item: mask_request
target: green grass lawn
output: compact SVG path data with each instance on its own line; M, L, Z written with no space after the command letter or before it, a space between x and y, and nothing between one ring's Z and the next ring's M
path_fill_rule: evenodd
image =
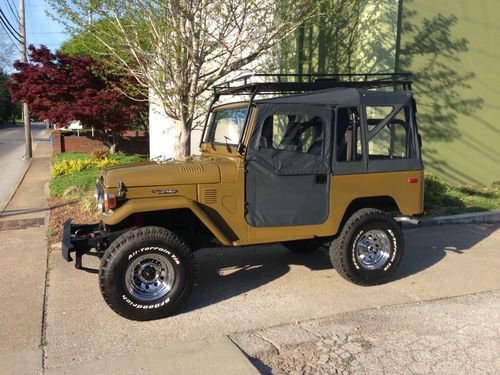
M49 185L50 195L54 197L61 196L68 188L73 186L77 188L79 193L83 194L88 191L94 189L96 180L100 172L100 168L95 167L91 167L81 171L66 175L53 177ZM66 153L56 154L53 158L53 164L65 160L84 160L90 158L89 154L85 153ZM110 155L110 159L116 160L120 164L127 164L147 160L147 156L115 154L116 155Z

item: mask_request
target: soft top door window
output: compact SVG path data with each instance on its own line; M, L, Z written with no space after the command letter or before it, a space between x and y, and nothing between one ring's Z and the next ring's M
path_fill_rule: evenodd
M310 106L284 105L261 105L258 110L255 126L249 141L248 159L255 160L273 172L282 175L319 174L329 173L331 169L331 119L332 111L328 108L321 106Z

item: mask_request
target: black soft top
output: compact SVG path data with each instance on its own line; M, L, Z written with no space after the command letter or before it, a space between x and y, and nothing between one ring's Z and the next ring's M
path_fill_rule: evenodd
M284 96L254 101L258 104L305 104L312 105L353 106L366 104L383 106L402 105L406 104L411 99L412 95L411 91L377 91L354 88L333 88L322 90L309 92L300 94Z

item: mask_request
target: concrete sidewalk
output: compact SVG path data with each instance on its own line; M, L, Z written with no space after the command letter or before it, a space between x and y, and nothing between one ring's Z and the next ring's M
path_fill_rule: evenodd
M5 374L13 373L28 374L41 372L43 359L42 346L42 327L47 259L46 226L48 222L47 185L49 180L50 146L47 141L36 147L31 165L14 195L6 207L0 219L0 303L1 307L0 312L0 373Z

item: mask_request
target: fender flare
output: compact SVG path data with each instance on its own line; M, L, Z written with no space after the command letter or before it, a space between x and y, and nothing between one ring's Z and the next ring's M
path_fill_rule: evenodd
M227 237L221 230L199 205L198 203L185 197L177 196L179 197L145 198L133 199L126 202L111 214L104 214L103 221L104 225L117 225L131 215L136 213L158 211L185 208L191 210L196 217L203 223L222 244L227 245L231 245L231 241Z

